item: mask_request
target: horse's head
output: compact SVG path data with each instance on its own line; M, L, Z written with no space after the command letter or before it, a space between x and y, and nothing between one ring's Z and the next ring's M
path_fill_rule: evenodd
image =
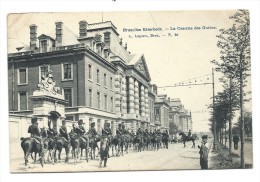
M179 136L184 136L185 135L183 131L180 131L179 134Z

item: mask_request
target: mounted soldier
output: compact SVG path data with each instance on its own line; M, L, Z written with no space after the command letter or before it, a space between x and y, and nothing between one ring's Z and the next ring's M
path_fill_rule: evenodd
M116 131L116 135L119 137L120 137L124 134L123 131L122 124L120 123L119 122L118 127Z
M95 122L92 122L91 125L91 127L88 132L91 136L91 137L96 138L97 132L95 128Z
M86 135L83 135L87 132L86 131L83 125L83 121L81 118L78 122L78 127L75 128L75 133L76 131L77 135L83 138L87 141L88 139Z
M152 130L150 130L149 135L152 136L153 134Z
M48 127L47 132L49 138L53 138L57 136L58 133L51 128L51 122L49 119L48 123Z
M189 130L188 135L188 140L190 140L192 135L191 132L191 130Z
M31 119L31 123L33 123L29 126L28 130L28 134L29 133L31 134L31 138L34 138L37 143L38 143L39 145L40 143L43 148L43 143L41 138L40 136L40 132L38 126L37 117L32 117Z
M60 134L60 136L65 138L67 141L67 143L71 144L70 143L70 136L68 134L66 124L66 120L62 120L62 125L59 130Z
M141 129L142 128L138 128L136 135L136 136L140 138L141 137L143 137L143 133Z

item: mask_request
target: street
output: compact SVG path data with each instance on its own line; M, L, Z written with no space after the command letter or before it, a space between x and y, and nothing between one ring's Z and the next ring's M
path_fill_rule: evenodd
M197 145L201 143L197 139L196 143L196 148L191 148L192 144L191 142L186 143L186 148L183 148L183 143L169 144L169 149L159 149L159 151L147 151L137 152L130 149L129 153L119 157L112 157L112 155L108 160L107 167L98 168L99 164L98 159L94 160L89 160L88 164L83 158L78 164L74 165L73 161L71 157L68 163L63 162L65 158L63 150L62 154L62 158L61 162L56 163L53 165L48 162L42 168L39 163L33 164L30 158L30 167L25 171L24 161L23 156L10 160L10 166L11 172L19 173L22 172L66 172L89 171L118 171L141 170L172 170L195 169L200 169L199 158L199 150L197 147Z

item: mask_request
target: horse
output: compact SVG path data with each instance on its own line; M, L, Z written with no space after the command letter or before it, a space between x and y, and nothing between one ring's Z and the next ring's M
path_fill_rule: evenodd
M160 142L159 137L158 137L155 135L153 135L151 139L152 147L154 150L159 150L160 144Z
M98 142L100 142L101 138L100 139L100 135L92 136L92 134L89 134L88 136L89 140L90 154L92 160L95 159L95 152L96 148L100 148L98 146Z
M133 136L129 133L128 133L124 135L124 142L125 150L124 150L128 155L128 150L133 140Z
M42 160L44 157L44 153L42 152L43 148L42 150L42 144L39 142L35 140L37 139L29 137L26 138L22 137L20 138L21 142L21 146L24 152L25 166L27 166L29 161L28 160L28 156L32 153L34 152L36 156L37 152L38 154L39 152L40 162L41 166L43 167L43 160ZM34 162L36 162L36 157L34 158Z
M115 136L113 136L111 140L112 154L113 157L114 155L114 149L115 147L116 155L116 156L120 156L121 153L123 157L124 138L124 136L118 135Z
M192 136L188 137L190 136L186 136L186 135L182 130L179 134L179 136L182 136L183 143L184 145L184 149L186 145L185 143L189 141L192 141L193 143L192 148L195 148L195 138Z
M99 166L101 169L102 163L103 160L104 162L104 167L106 167L107 162L108 158L109 146L108 139L103 139L102 141L101 139L100 146L100 159Z
M52 155L51 155L53 148L53 144L54 146L53 141L54 141L53 139L53 135L49 130L44 127L39 130L41 130L40 133L42 138L43 144L44 149L43 147L44 156L46 156L46 153L48 153L47 157L48 155L47 159L49 162L49 158L50 156L52 162ZM45 161L45 157L44 159L43 157L44 163L46 163Z
M141 152L142 151L143 143L144 145L143 138L142 136L138 136L138 135L134 138L133 143L134 145L137 150L137 152Z
M162 139L163 147L164 145L166 149L168 149L168 145L169 137L166 135L162 135Z
M58 157L59 160L61 160L60 156L61 154L62 149L64 148L66 153L65 163L66 162L70 161L69 160L69 155L68 157L69 153L70 145L68 141L63 137L58 137L54 140L53 144L54 142L53 150L53 154L51 155L53 155L52 159L54 159L54 162L57 162L56 154L57 150L59 152ZM53 164L53 161L52 162Z

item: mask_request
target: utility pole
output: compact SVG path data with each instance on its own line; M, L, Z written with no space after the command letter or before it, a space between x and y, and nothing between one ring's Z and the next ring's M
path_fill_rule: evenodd
M213 93L213 122L214 132L213 136L214 135L213 150L216 150L216 126L215 115L214 111L215 113L215 90L214 75L214 68L212 68L212 79Z

